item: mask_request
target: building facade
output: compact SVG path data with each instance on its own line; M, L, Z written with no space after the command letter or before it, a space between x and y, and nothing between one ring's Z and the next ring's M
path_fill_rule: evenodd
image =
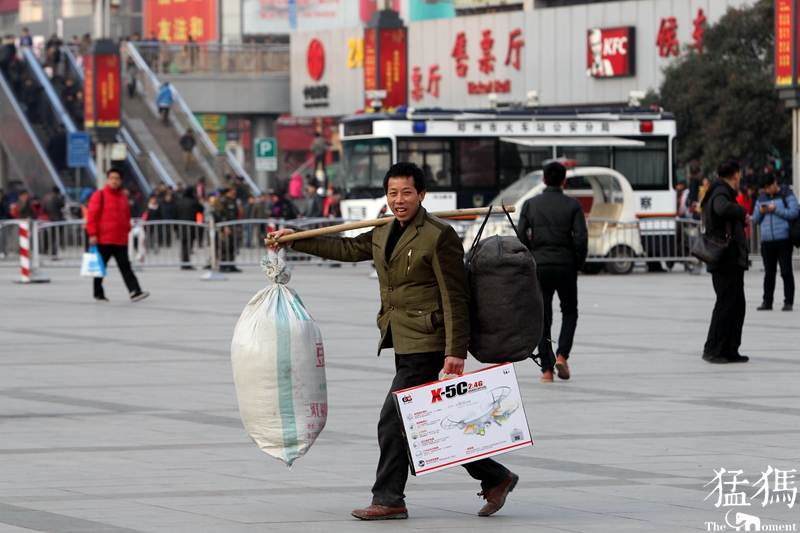
M728 9L742 6L741 0L627 0L419 21L407 23L407 105L413 107L478 108L490 106L490 96L500 105L506 104L579 107L627 104L632 95L659 88L664 70L686 46L700 52L704 27L717 21ZM293 33L291 44L291 78L292 114L296 116L339 116L365 108L364 77L363 27L355 28Z

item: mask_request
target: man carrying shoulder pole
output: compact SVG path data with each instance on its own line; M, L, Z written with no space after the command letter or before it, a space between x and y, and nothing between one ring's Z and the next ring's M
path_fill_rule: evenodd
M408 517L404 496L409 468L400 420L394 404L392 392L436 381L441 370L446 374L463 374L469 335L469 292L461 242L452 226L429 214L421 205L426 193L423 171L414 163L397 163L390 168L383 181L390 209L395 216L394 221L353 238L317 237L279 244L278 249L291 244L294 250L340 261L374 261L380 285L381 305L377 320L382 335L377 349L394 348L396 374L381 411L378 427L379 460L371 505L353 511L351 515L363 520L403 519ZM477 515L489 516L501 509L519 477L491 458L462 465L472 477L481 481L481 496L487 501ZM290 228L268 234L269 239L294 234Z

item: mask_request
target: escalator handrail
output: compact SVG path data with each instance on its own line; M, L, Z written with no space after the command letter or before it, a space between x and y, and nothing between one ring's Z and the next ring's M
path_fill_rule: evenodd
M212 154L218 154L218 149L211 141L204 129L200 124L191 110L174 85L175 84L169 84L174 103L178 105L188 121L199 142L203 144L205 149ZM156 89L162 85L132 42L128 42L126 46L138 69L142 71ZM242 177L256 197L260 197L261 192L251 178L244 169L230 153L226 152L224 155L232 169L237 169L237 174Z
M125 143L128 147L129 155L132 152L136 159L145 156L148 158L162 183L165 184L174 190L178 187L152 152L143 152L138 146L126 128L124 126L120 128L120 134ZM152 190L148 184L148 196Z
M134 143L133 147L127 140L129 137L125 128L121 127L116 137L117 142L122 142L129 148L126 152L126 160L137 180L142 191L148 198L152 192L152 188L145 178L135 158L131 153L132 152L131 148L135 148L138 153L138 148Z
M10 102L22 125L31 139L41 159L48 171L52 180L59 189L65 198L69 198L65 187L58 173L50 160L39 139L33 130L29 122L27 117L20 107L13 92L7 83L3 74L0 72L0 90L4 91ZM9 158L12 163L15 161L13 155ZM16 172L22 172L20 168ZM28 191L34 194L34 191Z
M82 87L85 81L85 76L82 68L80 68L70 48L64 45L61 50L62 55L66 58L70 65L70 68L79 75Z
M29 68L34 75L47 96L47 98L55 113L68 133L74 133L78 131L72 119L64 107L60 99L38 60L30 48L25 47L23 50L23 56ZM90 178L97 184L97 170L96 163L93 159L89 158L89 164L88 169Z

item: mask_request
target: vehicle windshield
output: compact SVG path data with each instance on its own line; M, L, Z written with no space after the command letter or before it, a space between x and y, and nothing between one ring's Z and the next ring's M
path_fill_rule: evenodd
M343 152L344 187L348 192L359 191L367 192L378 190L382 195L383 187L383 178L391 166L392 150L392 140L387 138L371 139L350 140L342 142Z
M501 201L505 205L513 205L532 188L542 182L543 178L543 171L535 171L524 176L508 187L502 190L491 203L499 206Z

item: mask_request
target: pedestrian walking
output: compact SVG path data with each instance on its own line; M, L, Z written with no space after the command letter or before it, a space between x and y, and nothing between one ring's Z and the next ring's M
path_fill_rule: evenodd
M224 226L218 230L219 239L218 237L219 254L221 261L230 264L220 265L220 272L243 272L235 266L235 246L237 239L237 228L232 226ZM235 187L230 187L220 192L222 193L218 198L214 207L214 217L217 224L230 221L235 221L239 219L236 198L237 191Z
M168 82L162 83L162 85L157 96L156 103L159 109L162 121L164 125L168 125L168 115L173 101L172 92Z
M27 190L23 190L18 193L17 201L13 208L12 213L16 219L26 219L33 220L38 218L34 209Z
M762 303L757 310L772 310L777 268L779 264L784 288L784 304L781 311L792 311L795 289L792 260L793 246L790 233L792 223L798 216L799 209L797 198L789 188L784 185L779 185L775 173L763 174L760 181L763 191L756 200L752 222L759 224L761 229L761 253L765 270Z
M707 362L717 364L748 362L749 357L739 354L746 307L744 288L744 273L748 268L747 242L744 229L750 222L750 217L743 206L737 204L736 197L740 179L740 169L738 163L729 160L720 164L717 173L718 178L711 183L706 192L701 203L702 210L705 221L705 233L721 241L731 240L715 265L708 264L707 269L712 275L713 286L716 294L716 301L702 357Z
M190 128L187 128L185 134L181 137L179 142L182 150L184 169L184 173L189 174L193 169L195 164L193 150L196 145L196 141Z
M127 197L122 193L122 171L113 167L107 173L106 186L92 195L89 204L86 226L90 245L96 245L106 267L110 258L114 257L127 288L132 302L137 302L149 296L149 292L143 292L132 270L128 255L128 235L131 229L130 214ZM103 278L94 278L94 302L108 302L103 289Z
M452 226L427 213L421 205L426 193L423 171L413 163L400 162L392 166L384 178L384 189L395 221L352 238L322 237L293 241L294 250L330 259L351 262L373 260L377 269L382 305L377 321L382 335L377 349L394 348L396 373L380 414L378 429L379 459L371 506L351 512L354 517L364 520L404 519L408 517L404 496L409 467L400 418L395 407L392 392L438 380L441 369L446 374L462 374L466 357L469 332L469 292L461 242ZM519 478L498 462L487 458L463 465L471 477L480 480L486 502L478 516L489 516L500 510ZM268 236L277 237L294 233L292 229L283 229Z
M203 208L195 197L195 190L191 186L184 189L183 194L177 202L176 210L178 219L190 223L177 226L181 241L181 254L182 270L194 270L193 266L189 264L191 251L195 238L195 226L198 214L202 214Z
M578 298L577 275L584 263L588 252L588 232L581 204L575 199L564 194L563 190L567 183L565 167L556 160L544 166L543 177L546 187L543 193L526 201L521 209L518 228L518 237L534 256L542 290L545 322L543 336L538 347L538 357L541 362L541 382L552 382L554 369L560 379L566 380L571 377L568 363L578 319ZM553 354L551 330L553 320L552 299L557 292L559 298L562 316L562 322L557 351Z
M306 191L308 196L305 207L301 216L308 218L318 218L323 217L324 211L324 199L318 194L317 189L318 189L316 181L313 181L306 184Z
M310 146L310 150L314 156L315 160L315 170L322 170L324 176L326 173L326 162L325 160L329 144L319 131L314 132L315 137Z
M63 211L65 207L65 200L59 188L54 186L51 192L45 199L43 209L47 217L50 222L57 222L65 220ZM46 235L50 242L45 244L46 251L49 243L50 255L54 258L57 254L59 244L63 244L63 226L51 226Z

